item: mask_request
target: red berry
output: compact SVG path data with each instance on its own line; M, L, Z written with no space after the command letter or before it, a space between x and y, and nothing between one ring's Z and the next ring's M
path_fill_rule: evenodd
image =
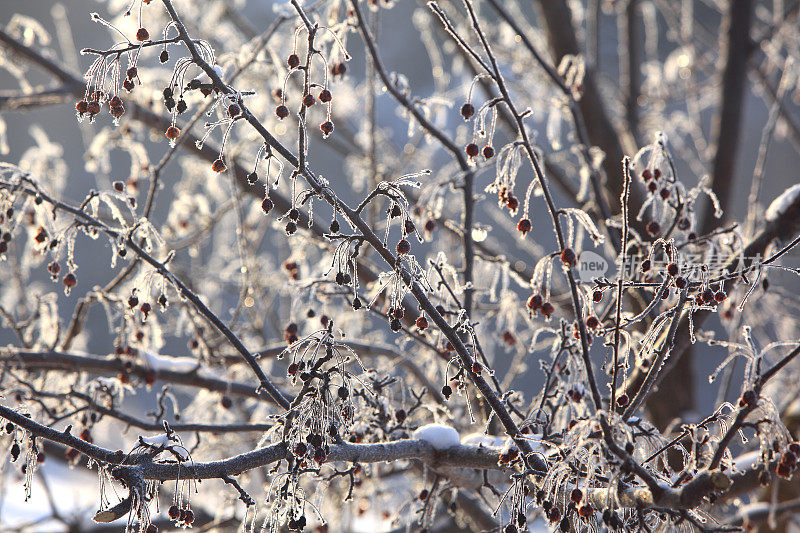
M99 113L101 108L100 103L97 101L92 101L88 103L88 108L87 110L89 115L95 115Z
M228 110L228 114L230 117L234 117L238 116L241 112L241 109L239 105L234 103L234 104L229 105Z
M473 143L469 143L466 147L465 150L468 156L472 158L478 155L479 151L479 148L477 144Z
M532 310L537 310L541 308L543 304L543 297L539 294L531 295L527 301L527 307Z
M739 400L739 406L743 408L744 407L752 406L756 404L758 398L756 393L752 390L748 390L743 392Z
M120 118L125 112L125 110L123 106L113 106L109 108L109 113L115 118Z
M549 302L544 302L541 308L541 312L545 317L549 318L552 314L554 311L554 306Z
M298 55L294 53L293 53L288 56L287 61L288 66L293 69L298 67L300 63L300 60Z
M326 103L330 102L332 100L332 96L331 92L327 89L324 89L319 93L318 98L321 102Z
M396 247L397 252L400 254L407 254L410 252L411 248L409 241L405 239L401 239L398 243Z
M516 211L519 205L519 203L517 199L513 195L509 195L506 200L506 206L512 211Z
M723 302L726 298L726 296L727 296L725 292L721 290L718 290L714 295L714 300L719 303Z
M220 173L225 171L227 167L223 160L220 158L215 160L212 164L212 170L215 172Z
M583 498L583 494L581 490L578 488L576 488L571 491L570 498L572 502L579 503Z
M141 42L145 41L149 39L149 32L144 28L142 27L137 30L136 36L137 40Z
M323 132L324 136L328 136L332 133L334 129L334 124L330 121L324 121L320 126L321 131Z
M172 140L176 139L179 135L180 134L180 130L176 127L175 126L171 126L166 129L165 135L168 139Z
M616 402L619 407L623 407L623 408L627 406L629 402L629 398L627 394L623 393L617 398Z
M267 214L271 211L274 206L274 205L270 198L266 196L262 202L261 207L265 214Z
M531 231L532 226L531 222L528 218L520 219L517 225L517 229L524 235Z
M63 283L67 288L71 288L75 286L76 286L77 282L76 275L75 277L74 273L70 272L63 278Z
M132 80L132 79L136 77L138 73L138 71L137 67L133 66L132 66L127 69L126 74L127 78Z
M603 298L603 292L598 290L593 292L593 301L596 303L601 302Z
M87 113L89 105L85 100L80 100L76 105L76 110L79 115L83 115L83 114Z
M304 96L303 101L303 105L307 107L310 107L316 104L316 100L313 95L309 93Z
M278 105L276 109L276 114L278 118L282 120L282 119L286 118L289 114L289 112L288 108L284 105Z
M423 330L427 329L428 325L428 321L426 317L424 316L419 316L416 320L416 325L419 330Z
M180 510L179 509L176 505L173 505L169 507L168 511L168 515L171 519L176 520L180 514Z
M670 276L675 277L679 272L679 267L674 263L669 263L667 267L667 271Z
M482 153L485 159L490 159L494 156L495 152L494 148L492 146L488 145L483 147Z
M130 93L134 90L135 86L134 82L130 79L125 79L123 82L123 87L126 91Z
M195 518L192 510L186 510L185 513L183 520L185 524L191 524L193 523Z
M596 329L600 324L599 319L595 316L591 316L586 319L586 326L592 329Z
M669 198L671 193L670 194L670 190L666 188L662 188L660 192L660 196L665 200Z
M649 169L645 169L644 171L643 169L641 176L642 180L646 182L652 179L652 174Z
M474 363L473 361L471 368L472 372L476 374L480 374L481 373L483 368L480 362L475 361Z
M574 251L570 248L565 248L561 253L561 260L564 265L571 267L575 265L576 261L576 257Z
M461 114L465 121L473 116L475 112L475 108L472 104L467 102L462 105L461 110Z

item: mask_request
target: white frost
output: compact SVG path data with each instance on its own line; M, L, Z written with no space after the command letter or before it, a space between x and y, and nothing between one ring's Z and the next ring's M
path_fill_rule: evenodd
M766 212L765 217L767 221L773 221L788 210L797 200L800 195L800 184L796 184L787 189L770 204Z
M452 427L439 424L427 424L417 429L413 434L413 438L419 440L423 440L427 442L437 450L446 449L460 444L460 440L458 432Z

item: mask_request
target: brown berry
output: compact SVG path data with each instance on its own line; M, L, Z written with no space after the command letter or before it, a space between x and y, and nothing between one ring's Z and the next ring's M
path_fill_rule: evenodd
M284 105L279 105L276 109L276 116L281 120L289 116L289 112L288 108Z
M177 138L180 134L180 130L176 127L174 126L175 125L168 127L165 133L165 135L168 139L173 140Z
M531 221L527 218L522 218L524 219L520 219L517 225L517 228L522 234L524 236L531 231L532 227Z
M475 112L475 107L470 103L468 102L463 104L460 111L462 116L465 120L469 120L473 116Z
M140 27L137 31L136 36L137 40L141 42L145 41L149 39L149 33L146 28Z
M477 144L473 143L469 143L466 147L465 150L467 154L470 158L477 156L479 152L479 148Z

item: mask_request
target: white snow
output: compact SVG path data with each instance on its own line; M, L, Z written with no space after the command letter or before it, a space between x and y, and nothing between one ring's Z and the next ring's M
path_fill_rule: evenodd
M162 356L146 350L143 350L139 352L145 363L149 368L156 372L162 370L167 371L188 373L197 369L200 365L197 359L186 357L172 357Z
M460 444L460 438L458 432L453 428L449 426L438 424L427 424L414 431L413 438L417 440L423 440L427 442L437 450L443 450Z
M490 448L503 448L506 443L507 438L497 436L487 435L483 433L472 433L467 435L461 440L461 444L466 445L480 447L480 446Z
M767 221L773 221L788 210L797 200L800 195L800 183L792 186L787 189L770 204L766 212L765 217Z
M184 448L177 442L175 438L171 439L166 434L154 435L156 436L145 437L139 436L140 440L145 444L157 448L163 448L166 450L170 450L183 459L188 459L188 454Z

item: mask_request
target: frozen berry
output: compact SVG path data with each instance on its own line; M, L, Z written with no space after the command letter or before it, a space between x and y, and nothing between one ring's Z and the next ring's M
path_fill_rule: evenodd
M532 227L531 221L527 218L522 218L524 219L520 219L517 225L517 229L521 232L523 236L530 232Z
M471 103L467 102L462 105L461 110L461 114L465 121L469 119L475 114L475 108Z
M298 55L294 53L293 53L288 56L287 60L287 64L289 67L293 69L298 67L300 63L300 60Z
M539 294L534 294L528 298L527 303L527 307L532 310L537 310L541 308L543 304L543 297Z
M675 277L679 272L679 267L674 263L669 263L667 267L667 271L670 276Z
M327 89L324 89L319 93L318 98L320 102L327 103L331 101L332 100L332 96L331 92Z
M465 150L468 156L472 158L473 157L477 156L479 152L479 148L477 144L473 143L469 143L466 147Z
M495 152L494 148L492 146L488 145L483 147L482 153L485 159L490 159L494 156Z
M561 253L561 260L564 265L571 267L575 265L576 261L576 257L574 251L570 248L565 248Z
M288 108L284 105L278 105L275 112L277 117L282 120L283 119L289 116L289 112Z
M165 135L168 139L172 140L176 139L179 135L180 134L180 130L176 127L175 126L171 126L166 129Z
M225 171L227 167L225 163L221 158L217 158L212 164L212 170L215 172L220 173Z
M398 243L396 247L397 252L400 254L404 255L409 253L411 249L410 242L406 239L401 239Z
M145 41L149 39L149 32L144 28L142 27L137 30L136 36L137 40L141 42Z

